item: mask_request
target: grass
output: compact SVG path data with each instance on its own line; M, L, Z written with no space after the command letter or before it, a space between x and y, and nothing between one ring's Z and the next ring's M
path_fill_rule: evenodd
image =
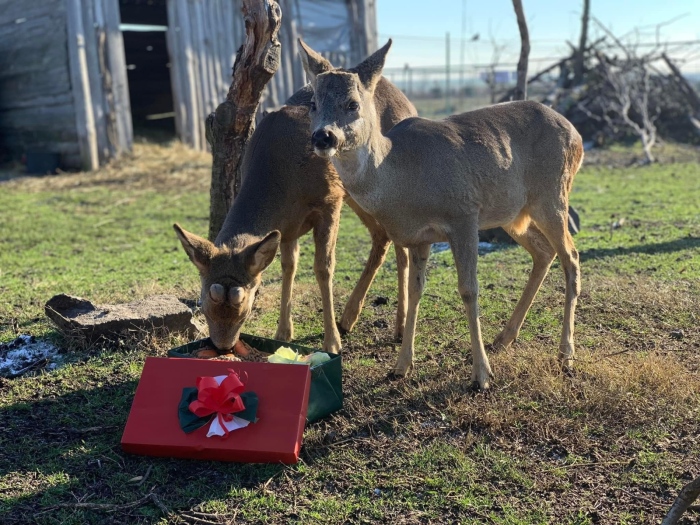
M203 235L207 232L209 157L177 146L165 147L140 144L133 155L98 172L10 180L0 184L0 343L26 332L54 340L65 349L64 367L12 380L0 379L0 514L2 523L310 523L619 524L658 523L681 487L700 471L700 209L700 170L696 161L629 168L606 161L585 166L576 181L571 203L581 212L582 232L575 238L582 259L583 283L577 316L578 368L571 379L558 374L555 359L563 306L563 278L556 262L513 348L491 355L496 378L492 393L475 395L469 391L468 331L449 251L432 256L419 321L416 368L410 379L395 381L385 379L398 350L390 341L396 295L394 261L382 267L356 329L344 339L345 408L333 417L306 427L301 462L294 466L226 464L129 456L121 452L119 442L144 359L182 342L177 336L156 335L110 347L85 347L60 336L43 315L43 304L55 293L81 295L99 303L124 301L166 291L191 300L198 295L198 278L171 229L173 221ZM527 254L518 247L504 247L479 257L481 319L485 340L490 342L509 317L531 267ZM341 222L335 293L338 313L360 272L369 249L367 233L348 209ZM303 239L294 314L298 340L321 346L320 302L312 270L312 242ZM279 261L269 269L247 332L274 336L280 288ZM388 296L389 305L371 306L373 297ZM688 514L684 524L699 523L697 514Z

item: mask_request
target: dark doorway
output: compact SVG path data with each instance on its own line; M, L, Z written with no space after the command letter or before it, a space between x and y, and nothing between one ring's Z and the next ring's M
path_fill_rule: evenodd
M166 41L167 19L167 5L165 0L120 0L121 27L124 43L134 135L156 141L168 141L176 137L174 106L170 74L170 60Z

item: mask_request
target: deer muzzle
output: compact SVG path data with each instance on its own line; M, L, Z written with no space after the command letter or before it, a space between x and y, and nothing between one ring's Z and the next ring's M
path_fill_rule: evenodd
M325 156L319 152L323 152L325 153L337 149L338 143L338 139L334 133L326 129L319 129L314 131L311 138L313 147L314 147L316 153Z

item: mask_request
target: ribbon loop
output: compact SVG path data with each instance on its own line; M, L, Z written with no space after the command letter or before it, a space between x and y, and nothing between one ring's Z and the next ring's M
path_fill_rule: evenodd
M214 377L201 377L197 378L196 385L198 392L198 398L190 404L189 408L193 413L199 417L205 417L214 414L218 414L225 417L245 409L244 403L240 396L244 386L239 377L234 370L229 369L229 375L219 384Z

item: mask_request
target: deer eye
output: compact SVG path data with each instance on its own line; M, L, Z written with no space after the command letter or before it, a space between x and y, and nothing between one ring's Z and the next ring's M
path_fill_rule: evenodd
M316 103L313 101L311 101L310 104L310 111L316 111L317 107L316 108Z
M358 103L354 101L352 102L350 102L347 107L348 111L357 111L359 108L359 103Z

